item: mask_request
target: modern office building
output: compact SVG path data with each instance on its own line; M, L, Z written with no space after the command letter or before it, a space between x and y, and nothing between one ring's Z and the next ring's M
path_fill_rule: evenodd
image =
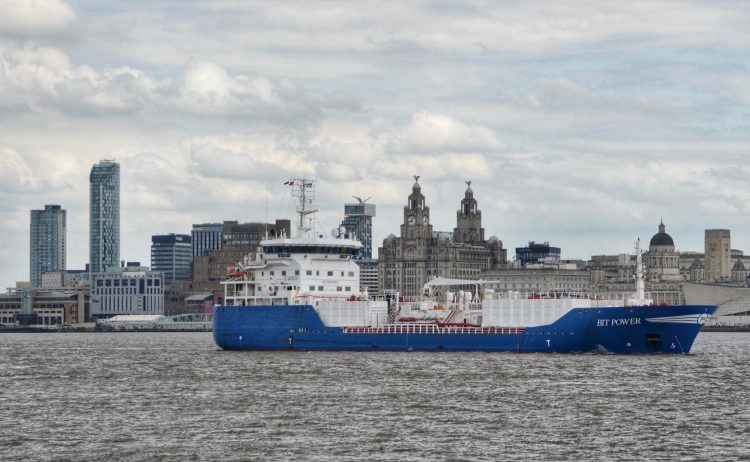
M537 243L534 241L530 241L526 247L516 247L516 261L520 261L522 266L544 262L559 262L561 255L561 249L557 247L553 247L549 245L549 242Z
M192 247L191 236L189 235L171 233L166 235L156 235L152 236L151 254L151 270L163 273L164 284L171 284L174 280L183 281L191 280Z
M99 273L105 271L109 268L118 266L120 257L120 165L112 160L103 160L93 166L90 175L90 231L89 235L90 255L90 273Z
M706 282L731 282L731 247L730 230L726 229L707 229L705 232L705 246L704 277Z
M145 267L129 266L131 267L110 267L106 272L92 273L91 290L91 321L122 314L164 314L164 287L162 274Z
M376 259L363 259L356 262L359 267L359 272L360 290L366 289L369 295L373 297L379 295L378 260Z
M206 223L202 224L193 224L191 233L192 245L192 257L205 256L212 251L222 249L222 233L223 227L222 223Z
M376 214L376 206L366 202L370 199L364 199L354 196L358 203L350 203L344 205L344 219L340 225L345 228L347 233L359 240L364 245L359 256L360 259L372 259L372 219Z
M62 209L60 205L45 205L44 210L32 210L30 222L30 278L33 287L41 287L42 275L46 272L64 270L66 266L66 211Z

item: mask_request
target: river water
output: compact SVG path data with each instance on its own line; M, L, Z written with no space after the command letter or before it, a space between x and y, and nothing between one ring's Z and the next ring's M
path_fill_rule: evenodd
M377 353L225 352L216 349L209 333L63 333L59 334L0 334L0 460L531 460L607 459L612 460L750 460L750 333L701 333L690 356L635 356L459 353Z

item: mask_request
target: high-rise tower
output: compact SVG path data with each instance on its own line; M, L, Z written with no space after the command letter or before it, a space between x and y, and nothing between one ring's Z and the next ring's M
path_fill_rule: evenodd
M366 202L370 199L364 199L354 196L358 203L344 204L344 219L341 224L348 233L352 234L362 243L363 247L359 257L362 259L372 259L372 219L376 213L376 206Z
M66 266L66 211L62 209L60 205L45 205L44 210L32 210L30 224L30 279L33 287L41 287L43 273L47 272L65 270Z
M90 231L89 235L90 257L90 272L95 273L102 272L110 267L119 265L120 253L120 171L119 164L111 160L103 160L93 166L90 175Z

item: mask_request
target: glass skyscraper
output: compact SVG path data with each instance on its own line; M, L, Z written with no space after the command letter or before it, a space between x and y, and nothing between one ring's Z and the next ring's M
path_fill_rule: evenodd
M102 272L113 266L119 266L120 254L120 165L112 160L103 160L93 166L90 175L90 272L95 273Z
M344 219L341 224L347 232L352 234L362 243L363 247L359 257L362 259L372 259L372 219L376 214L376 208L375 204L366 203L367 199L363 200L358 198L358 203L345 204L344 209Z
M30 222L30 276L32 287L41 287L43 273L47 272L65 270L66 266L66 211L62 209L60 205L45 205L45 210L32 210Z
M191 280L192 247L190 235L176 234L169 234L167 235L156 235L152 236L151 256L151 270L161 272L163 275L164 284L170 284L174 281L184 281Z

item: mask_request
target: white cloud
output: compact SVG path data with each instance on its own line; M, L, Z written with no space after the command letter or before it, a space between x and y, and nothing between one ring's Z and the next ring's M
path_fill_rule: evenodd
M0 0L0 25L0 34L4 34L24 36L36 36L64 31L77 22L77 15L74 9L64 0Z

